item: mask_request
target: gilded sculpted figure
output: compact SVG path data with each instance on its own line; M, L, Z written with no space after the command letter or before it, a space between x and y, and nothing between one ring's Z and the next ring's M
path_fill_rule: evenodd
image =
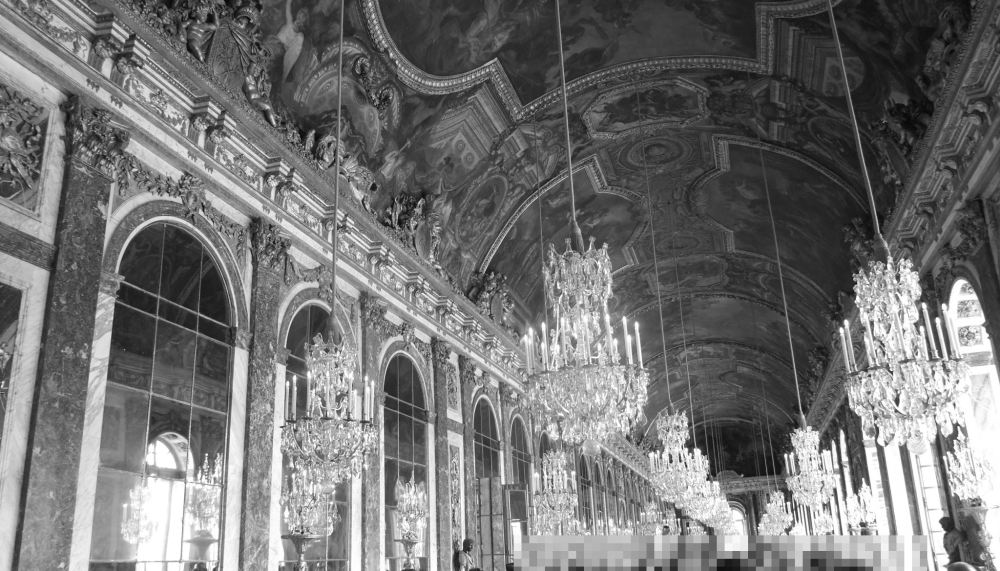
M186 35L186 44L189 52L202 62L206 62L206 49L218 27L218 15L213 4L210 0L202 0L189 12L189 18L181 25Z

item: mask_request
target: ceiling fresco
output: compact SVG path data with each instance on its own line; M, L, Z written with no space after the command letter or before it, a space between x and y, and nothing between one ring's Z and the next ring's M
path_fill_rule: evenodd
M865 212L859 169L825 0L570 0L561 2L577 212L585 236L608 243L616 274L614 312L635 316L645 331L658 332L657 292L663 297L668 364L678 360L686 340L693 385L711 389L703 411L737 425L758 418L753 401L738 390L741 383L766 382L784 424L794 410L794 392L770 219L762 184L766 173L781 252L798 369L805 372L811 351L829 342L831 309L851 286L849 251L843 244L843 227ZM461 291L474 292L485 271L501 273L513 305L513 333L540 320L544 306L540 289L541 243L561 245L569 230L567 167L553 2L541 0L346 0L344 68L338 68L339 0L264 0L260 39L270 53L271 100L280 124L320 163L332 166L335 151L342 153L359 200L378 220L394 229ZM834 3L866 155L882 217L888 216L929 118L969 11L969 0L844 0ZM652 418L666 405L664 374L655 373L646 416ZM659 335L643 334L651 369L663 368ZM342 149L337 149L337 74L343 74ZM686 339L680 335L678 298L685 304ZM671 364L671 387L687 388ZM656 274L651 229L656 232Z

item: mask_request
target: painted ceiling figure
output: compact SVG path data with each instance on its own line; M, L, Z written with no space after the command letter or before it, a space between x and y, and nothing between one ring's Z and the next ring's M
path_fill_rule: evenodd
M287 80L301 53L305 37L302 29L308 17L308 11L300 8L293 17L292 10L292 0L285 0L285 23L274 36L284 47L284 52L280 77L281 81Z

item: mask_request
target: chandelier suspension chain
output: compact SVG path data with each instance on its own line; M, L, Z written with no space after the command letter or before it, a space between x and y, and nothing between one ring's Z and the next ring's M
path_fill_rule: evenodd
M864 156L860 131L849 83L843 51L835 18L832 0L827 0L829 18L840 67L847 105L852 124L852 127L860 169L867 194L875 237L879 242L884 243L884 238L881 233L873 191Z
M646 139L644 138L641 145L642 166L647 198L647 209L652 246L654 273L654 280L660 325L662 357L664 366L665 381L668 404L668 413L672 412L673 404L670 389L669 371L667 363L667 357L665 333L665 322L663 313L662 294L660 287L656 235L653 222L653 214L652 197L646 159ZM640 120L642 117L641 107L639 103L638 86L635 94L637 108L640 112Z
M584 247L582 235L576 216L575 188L573 178L572 146L570 132L567 82L566 78L560 7L559 0L554 0L556 12L557 34L561 80L562 84L562 96L564 111L564 125L567 159L567 175L570 191L570 199L572 227L572 231L577 241L577 245L582 252Z

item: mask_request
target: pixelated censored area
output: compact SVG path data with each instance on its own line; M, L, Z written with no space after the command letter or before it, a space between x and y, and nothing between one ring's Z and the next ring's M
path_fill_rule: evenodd
M520 557L515 559L515 569L526 571L591 571L603 570L656 571L741 571L748 570L793 571L908 571L927 569L926 538L914 536L817 536L813 537L771 536L741 537L710 536L606 537L572 536L568 537L531 537L522 546Z

